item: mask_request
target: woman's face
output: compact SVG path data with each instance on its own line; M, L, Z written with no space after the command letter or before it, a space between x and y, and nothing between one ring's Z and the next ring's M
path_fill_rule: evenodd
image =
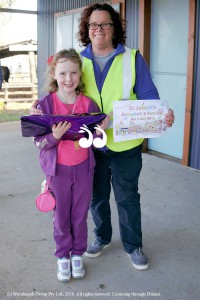
M96 30L89 29L89 37L91 41L93 50L98 56L98 54L103 55L108 53L113 50L113 46L112 41L113 40L114 28L112 24L108 29L102 29L99 25ZM113 24L110 14L106 11L102 11L96 10L95 11L94 10L90 16L89 23L89 24L93 23L100 24L105 23L109 23Z

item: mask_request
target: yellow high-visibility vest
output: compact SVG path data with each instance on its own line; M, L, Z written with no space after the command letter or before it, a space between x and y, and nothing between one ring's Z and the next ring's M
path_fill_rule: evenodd
M125 47L125 52L116 56L112 64L106 77L100 94L97 87L93 68L93 64L91 60L87 58L82 56L83 68L83 80L85 84L85 89L84 94L95 101L99 107L104 113L108 114L113 111L113 101L124 100L136 100L136 96L133 91L133 88L135 84L135 64L136 50ZM105 130L107 137L107 142L106 146L113 151L119 152L128 150L135 147L139 145L143 142L143 139L136 139L128 141L118 142L114 142L113 135L113 128L109 128Z

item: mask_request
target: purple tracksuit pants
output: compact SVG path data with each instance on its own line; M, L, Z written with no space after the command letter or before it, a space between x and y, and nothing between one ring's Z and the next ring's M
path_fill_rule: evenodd
M93 181L93 169L91 174L89 174L89 159L88 159L77 165L73 166L68 166L57 164L56 169L56 175L50 178L49 186L55 196L56 202L56 207L54 213L54 219L53 223L54 229L54 238L56 245L55 255L59 258L65 257L69 259L70 255L81 255L87 250L87 218L91 197Z

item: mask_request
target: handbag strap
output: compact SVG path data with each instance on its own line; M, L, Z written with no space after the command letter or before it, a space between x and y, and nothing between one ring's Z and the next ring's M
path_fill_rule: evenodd
M46 183L45 181L44 191L48 191L49 189L49 185L51 178L51 176L47 176L49 177L46 177Z

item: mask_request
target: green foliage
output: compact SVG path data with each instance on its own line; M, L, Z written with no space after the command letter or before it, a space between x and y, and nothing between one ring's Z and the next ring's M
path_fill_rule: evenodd
M0 123L8 122L19 121L21 116L23 115L27 115L31 112L30 111L29 109L19 110L14 110L2 109L4 110L0 110Z
M1 8L10 8L10 6L16 2L16 0L1 0L0 7Z

